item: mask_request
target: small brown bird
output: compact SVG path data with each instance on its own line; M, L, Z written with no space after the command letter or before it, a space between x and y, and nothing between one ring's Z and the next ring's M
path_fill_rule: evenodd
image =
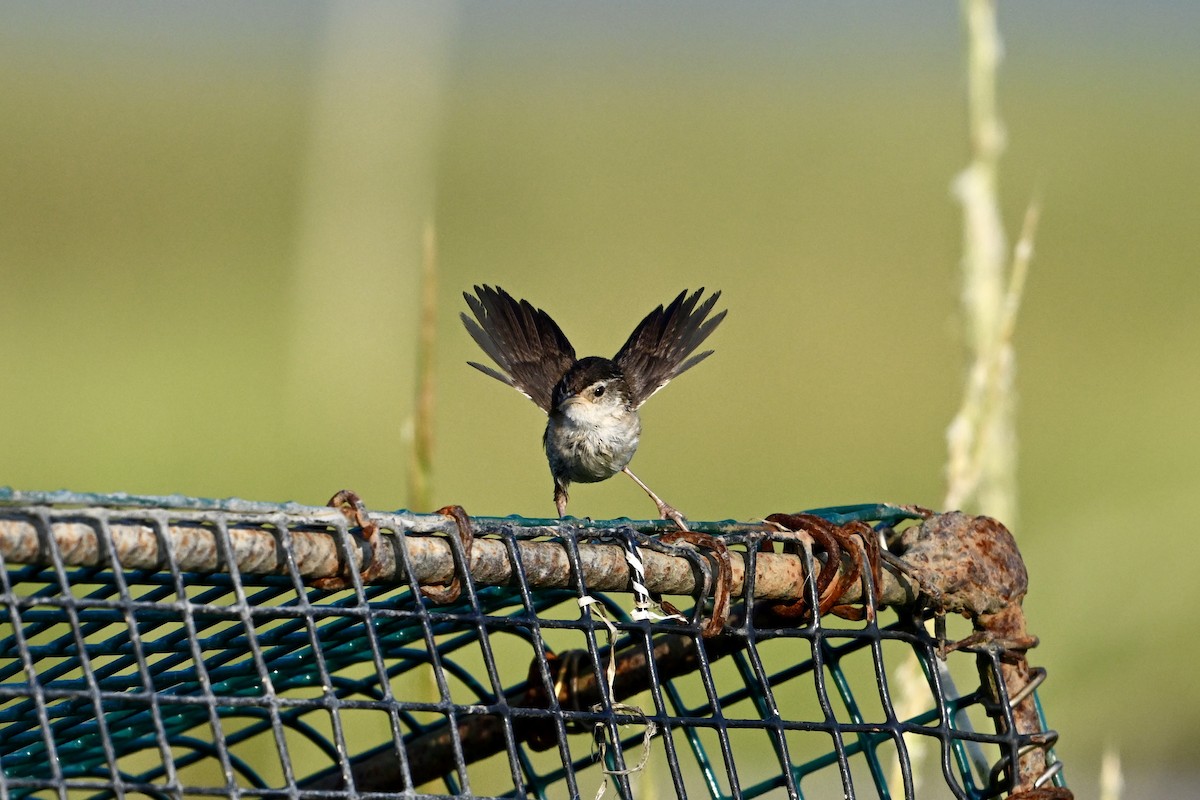
M554 498L559 517L565 516L569 484L598 482L624 471L654 500L662 519L673 519L682 528L686 528L682 514L664 502L627 467L638 446L641 429L638 408L671 380L713 354L711 350L692 355L726 316L726 310L709 317L721 293L716 292L700 303L704 288L693 293L681 292L667 307L659 305L640 322L612 360L595 356L576 359L574 348L550 315L524 300L518 301L499 287L474 286L475 295L463 293L473 318L459 314L469 334L502 371L472 361L468 364L523 393L549 415L543 441L554 483Z

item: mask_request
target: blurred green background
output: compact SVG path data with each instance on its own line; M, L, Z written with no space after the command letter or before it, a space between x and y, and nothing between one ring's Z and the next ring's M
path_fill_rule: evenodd
M962 28L955 3L873 4L231 3L6 3L0 9L0 362L4 365L0 483L22 488L230 496L321 504L338 488L355 487L373 508L404 507L414 390L415 316L423 225L436 224L440 267L434 503L459 503L472 513L552 514L551 485L540 447L541 411L462 363L480 356L457 322L463 288L495 282L553 313L581 353L611 355L641 316L685 287L720 288L730 316L712 340L718 354L648 404L637 473L692 518L745 518L821 505L882 500L938 506L944 491L944 431L959 402L965 362L958 305L961 216L948 186L966 162ZM1032 195L1044 209L1018 335L1021 518L1014 527L1032 575L1026 609L1051 678L1041 693L1073 788L1088 797L1106 744L1120 751L1130 797L1179 797L1195 788L1200 686L1191 673L1200 649L1176 617L1200 600L1193 569L1200 550L1185 518L1200 479L1200 197L1200 4L1159 0L1137 4L1069 2L1002 6L1001 106L1010 142L1001 173L1010 236ZM576 488L571 511L595 517L651 514L652 507L629 480Z

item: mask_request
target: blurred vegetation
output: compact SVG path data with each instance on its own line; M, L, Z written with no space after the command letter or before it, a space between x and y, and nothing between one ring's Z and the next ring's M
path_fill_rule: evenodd
M643 313L686 287L722 288L731 315L712 341L718 354L648 403L637 473L693 518L753 517L818 505L885 500L935 505L943 493L944 431L958 404L964 363L957 308L960 225L948 183L967 161L959 16L957 6L655 5L407 4L403 6L6 3L0 14L0 360L5 366L0 482L24 488L197 494L318 503L349 485L376 508L404 506L413 407L422 224L436 221L440 275L432 504L460 503L473 513L550 513L551 484L540 449L540 411L462 364L478 355L457 322L461 288L495 282L553 313L581 353L612 354ZM1021 544L1031 572L1030 625L1044 643L1033 656L1051 669L1043 697L1074 787L1090 785L1105 742L1119 746L1132 797L1193 766L1200 692L1187 667L1199 654L1171 614L1200 600L1191 570L1198 547L1182 519L1200 479L1198 205L1200 116L1200 6L1168 2L1002 6L1001 107L1010 138L1001 177L1010 234L1034 191L1044 207L1018 332ZM576 490L571 508L588 516L645 515L653 510L630 481L613 481Z

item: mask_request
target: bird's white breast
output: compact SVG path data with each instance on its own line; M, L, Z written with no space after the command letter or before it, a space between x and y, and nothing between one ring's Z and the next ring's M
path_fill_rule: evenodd
M621 405L602 404L580 400L564 404L549 416L544 441L552 473L565 476L575 482L595 482L607 479L628 465L638 446L641 428L639 415Z

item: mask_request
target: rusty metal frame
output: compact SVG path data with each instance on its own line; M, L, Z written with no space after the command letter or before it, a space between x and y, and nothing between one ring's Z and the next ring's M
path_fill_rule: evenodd
M660 545L661 523L623 520L596 522L474 518L468 552L447 515L370 513L384 534L373 549L342 515L331 509L180 498L80 503L97 497L2 496L0 492L0 742L0 789L13 798L80 788L104 797L121 794L350 797L360 792L400 792L432 797L469 795L476 761L503 752L516 797L590 794L588 762L571 743L596 728L610 779L622 796L634 796L639 755L657 747L678 796L748 797L779 790L797 798L830 766L847 796L888 795L879 748L895 750L906 798L914 792L906 744L912 736L939 743L942 774L955 797L1068 798L1033 691L1046 675L1024 656L1034 644L1019 613L1025 578L1011 536L993 521L947 514L896 524L921 515L890 506L863 507L895 554L876 580L850 553L839 556L839 571L854 575L837 602L868 608L869 620L832 627L816 613L786 620L770 609L795 601L821 606L815 577L829 560L813 539L758 523L695 524L731 545L732 595L739 600L718 637L700 637L705 597L690 621L631 619L627 600L635 576L655 595L698 596L711 589L710 565L690 547ZM914 719L895 719L887 688L886 641L912 649L927 672L931 708ZM868 652L887 719L843 718L856 705L838 665ZM343 717L357 710L377 711L389 720L390 742L352 754ZM750 780L739 765L738 736L760 729L772 744L778 774ZM773 697L806 674L814 679L821 719L783 718ZM433 667L439 701L419 702L393 694L391 680L420 663ZM498 630L524 639L534 655L522 680L515 681L488 643ZM272 743L283 777L274 787L237 753L255 737ZM953 658L974 658L980 683L966 694L953 692L940 665ZM1017 558L968 581L946 565L981 564L976 543ZM928 629L947 613L971 617L975 633L955 643ZM224 784L198 788L179 776L204 758L218 761ZM316 743L331 763L321 770L296 763L289 750L297 736ZM795 736L831 736L828 755L805 761L789 751ZM787 669L774 669L764 651L790 640L810 655ZM458 577L463 596L449 606L420 600L422 587L446 585ZM161 766L133 775L125 767L126 752L158 752ZM68 729L92 744L89 759L64 758L63 737ZM600 601L574 619L544 616L547 609L587 598ZM984 744L998 754L985 775L965 755L968 743ZM734 664L743 683L730 691L715 682L717 664ZM995 730L982 733L963 724L965 708L980 708ZM334 594L310 589L314 580L344 575L348 588ZM485 674L465 674L458 655L474 648ZM353 665L367 665L376 677L356 686L343 677ZM680 694L679 681L700 676L703 701ZM581 647L553 650L550 637L582 634ZM722 709L748 702L758 718L726 718ZM450 683L471 686L477 701L462 705ZM558 751L558 768L538 767L536 752ZM307 721L328 714L332 729L318 736ZM874 614L896 608L897 621L881 626ZM170 724L179 715L192 721L188 737ZM790 552L762 552L769 541L791 543ZM297 701L290 693L319 686L319 696ZM233 734L224 730L233 716L251 722ZM639 555L644 575L631 573L629 551ZM374 584L363 585L358 573L369 562ZM624 705L649 690L650 706ZM643 736L650 724L667 735ZM427 787L442 780L447 795Z

